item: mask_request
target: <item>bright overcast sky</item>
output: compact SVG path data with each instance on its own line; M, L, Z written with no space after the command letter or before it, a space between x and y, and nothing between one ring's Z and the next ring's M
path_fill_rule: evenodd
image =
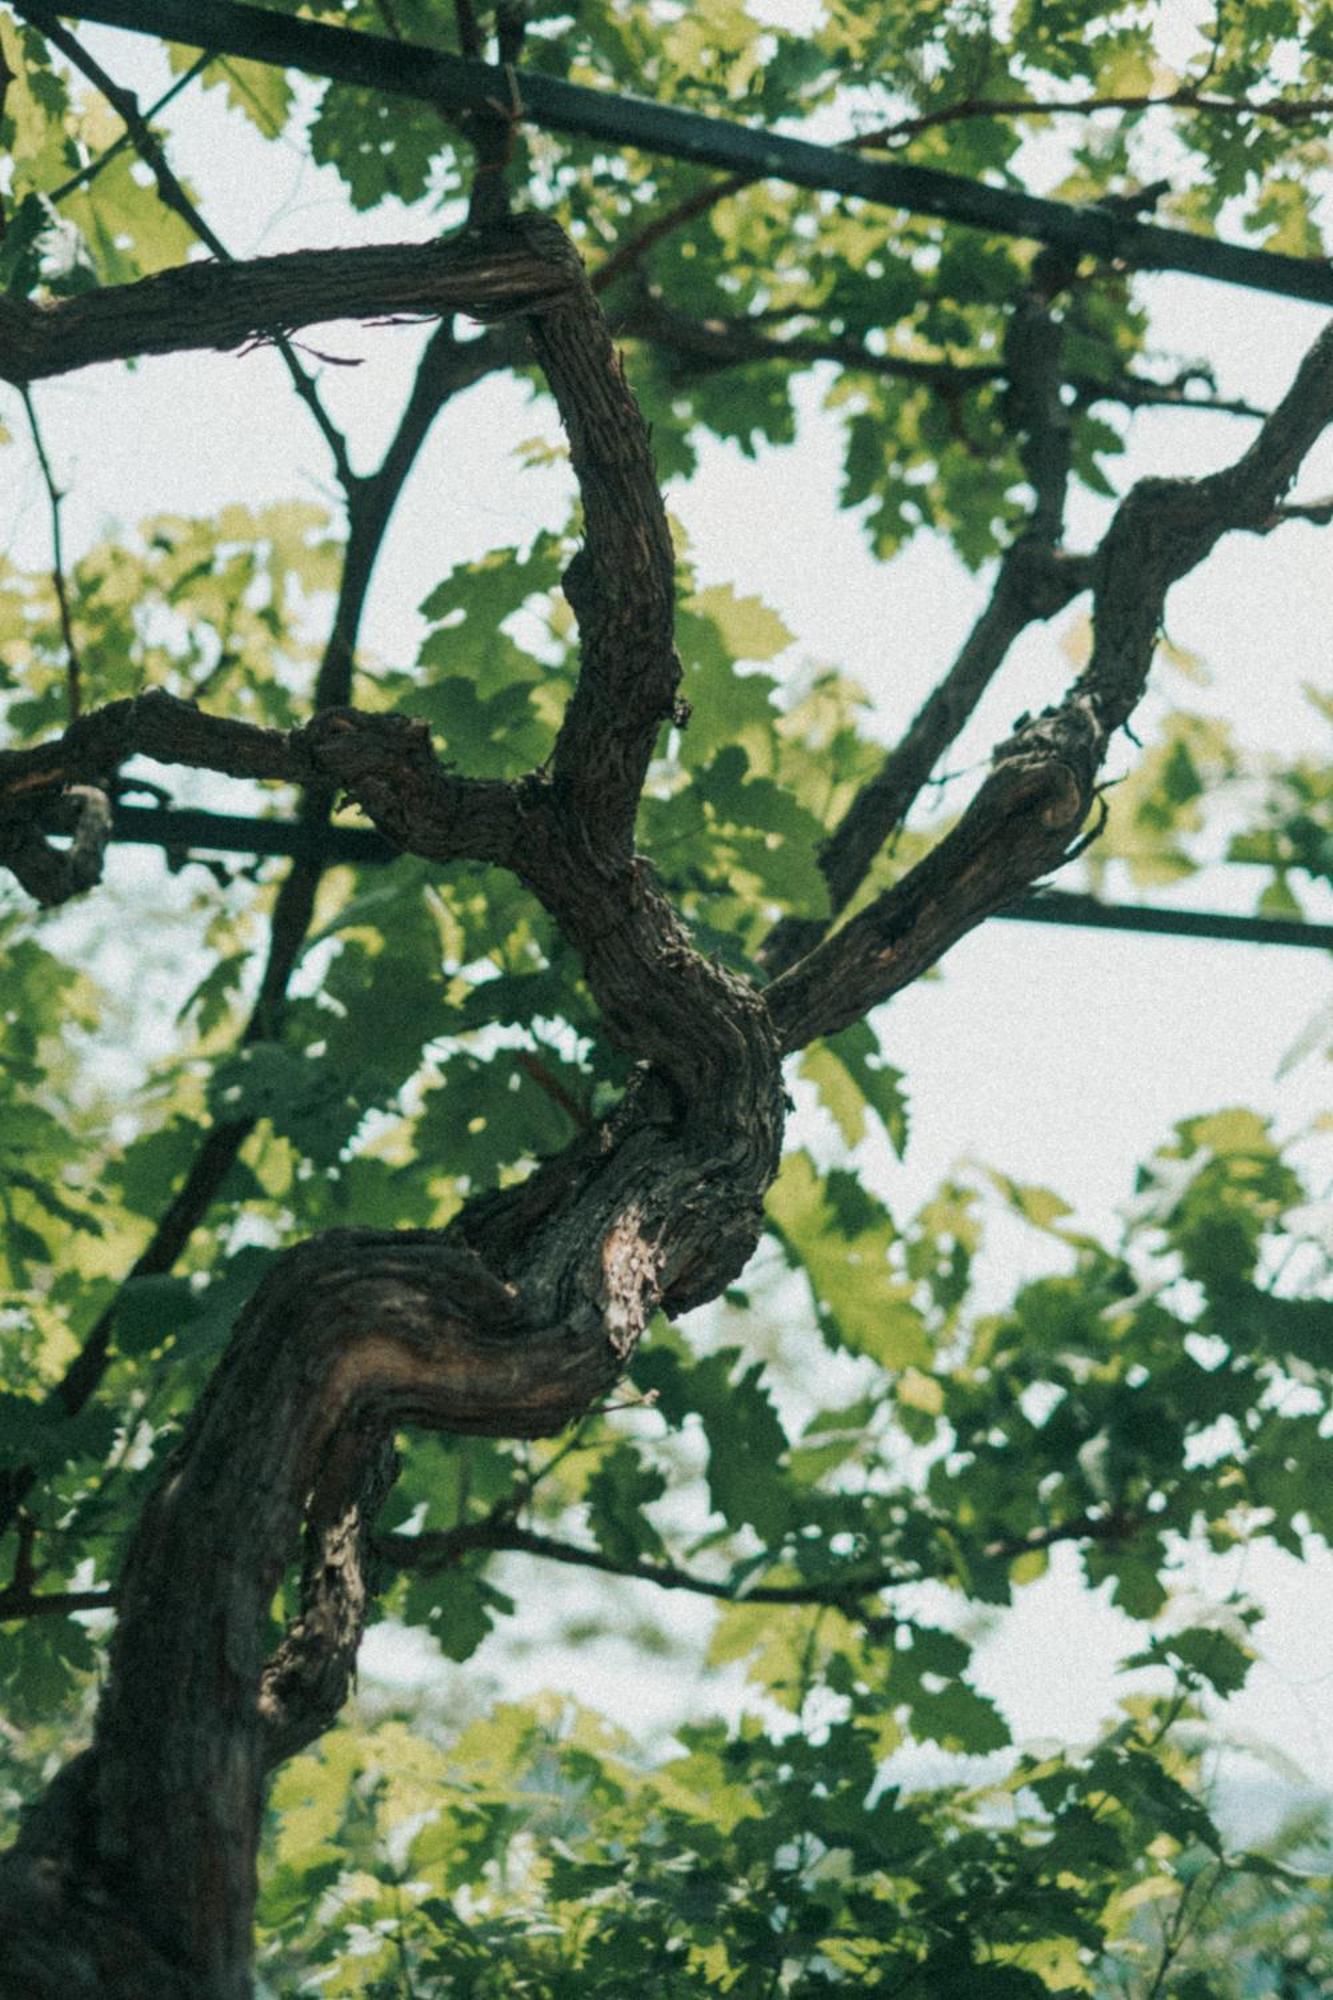
M877 1020L888 1055L908 1073L913 1140L904 1164L868 1148L861 1162L898 1211L908 1211L961 1156L977 1157L1059 1190L1099 1227L1129 1194L1134 1166L1181 1117L1239 1102L1273 1114L1284 1131L1307 1123L1324 1080L1312 1061L1277 1079L1278 1061L1329 994L1322 954L994 923L956 946L941 977L905 992ZM797 635L791 665L825 661L851 673L874 697L885 737L904 722L946 666L985 590L929 537L890 566L870 559L854 519L837 513L838 440L808 384L799 444L748 462L732 447L706 442L698 480L668 498L688 531L701 577L764 595ZM330 495L325 453L276 356L262 353L148 360L133 373L101 368L39 386L37 401L58 478L69 490L64 526L71 551L146 514ZM1214 678L1201 690L1161 669L1160 700L1227 716L1243 739L1283 753L1321 746L1300 682L1326 684L1333 601L1326 537L1296 526L1266 540L1234 537L1169 600L1171 639L1203 657ZM474 389L437 424L398 513L371 595L365 648L379 658L411 658L420 628L413 609L451 564L565 519L568 469L518 474L513 446L555 420L510 383ZM275 152L195 87L178 106L172 156L235 253L433 234L439 219L387 206L366 218L351 214L335 176L312 169L295 146ZM1201 1564L1190 1579L1210 1592L1242 1587L1276 1608L1260 1639L1271 1658L1231 1710L1238 1725L1276 1743L1307 1772L1333 1784L1333 1562L1304 1572L1283 1556ZM1108 1667L1134 1638L1100 1599L1075 1604L1065 1561L1029 1592L987 1652L982 1676L1022 1737L1086 1733L1114 1699ZM1143 280L1161 350L1210 359L1224 391L1268 404L1282 391L1323 316L1314 308L1185 278ZM362 365L325 371L323 387L364 468L388 435L424 336L417 330L339 327L314 342ZM555 1682L630 1722L675 1713L683 1678L674 1661L660 1681L627 1683L624 1647L606 1645L524 1659L488 1648L477 1663L513 1692ZM952 765L980 759L1021 710L1043 707L1071 671L1058 639L1079 608L1054 629L1037 629L1017 651ZM1251 427L1234 419L1155 413L1137 418L1132 472L1205 472L1243 450ZM36 469L15 446L0 510L0 545L27 565L47 560L49 520ZM147 103L167 80L163 60L141 38L88 30L99 59ZM1000 1294L1045 1254L1014 1228L999 1228L987 1286ZM1257 884L1251 871L1233 870L1180 892L1202 906L1252 909ZM160 882L160 856L121 848L112 867L117 883ZM1333 490L1333 447L1324 447L1301 480L1309 495ZM1074 504L1070 541L1087 543L1106 511L1091 499ZM698 1631L703 1607L667 1608L642 1586L643 1609ZM10 429L23 430L15 397L6 391Z

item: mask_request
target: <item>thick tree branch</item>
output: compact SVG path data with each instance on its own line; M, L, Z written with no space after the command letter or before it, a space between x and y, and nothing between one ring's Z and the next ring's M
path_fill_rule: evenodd
M584 497L588 540L572 590L582 635L582 671L553 770L516 785L477 786L440 769L418 724L338 708L287 734L214 720L161 694L87 716L56 744L10 755L2 779L12 814L52 800L87 761L186 751L205 767L348 790L398 842L438 857L459 851L460 813L486 848L531 884L577 950L609 1032L641 1064L619 1109L522 1183L471 1203L445 1232L334 1232L283 1255L251 1303L140 1525L118 1589L120 1614L93 1753L69 1775L70 1812L37 1816L13 1867L58 1866L77 1837L84 1876L139 1912L149 1945L217 2000L243 1990L263 1771L273 1755L315 1732L340 1697L364 1606L363 1522L384 1475L383 1441L399 1423L514 1436L552 1432L608 1390L657 1307L676 1312L716 1294L749 1261L777 1160L785 1105L768 1009L753 988L696 953L672 908L630 849L628 827L657 720L674 684L669 561L663 570L645 434L587 290L570 299L535 336L569 429ZM302 1614L272 1662L264 1659L267 1607L303 1517L311 1531ZM505 231L550 261L565 242L550 224ZM602 767L607 806L584 798ZM611 747L599 768L598 729Z
M20 751L0 752L0 830L9 822L28 823L46 807L57 809L70 786L117 769L133 755L233 776L342 789L359 801L392 839L399 828L399 844L435 859L510 860L519 824L517 788L500 781L469 780L446 772L433 755L426 725L394 714L369 714L351 709L325 709L302 728L282 732L214 716L157 689L86 714L57 741Z
M396 501L436 413L449 397L515 357L518 349L511 329L494 329L481 340L458 345L445 322L432 337L418 368L408 402L381 464L372 476L357 480L346 468L349 532L332 626L313 690L315 710L344 705L350 700L357 634L374 566ZM254 1123L245 1119L216 1124L204 1136L185 1177L128 1275L134 1279L170 1271L225 1181ZM316 859L297 861L278 890L258 996L241 1039L243 1046L276 1034L287 987L309 927L324 864ZM0 804L0 854L39 901L56 903L91 886L101 876L92 853L54 851L35 826L12 822L6 829ZM115 1300L99 1316L51 1397L67 1415L77 1414L93 1394L108 1365L115 1319ZM0 1530L33 1482L32 1470L20 1467L0 1482ZM327 818L332 794L327 782L307 789L302 817L320 824Z
M864 134L837 148L588 87L533 70L525 83L531 116L544 127L719 167L754 180L776 178L1000 232L1154 269L1184 270L1325 303L1333 299L1333 280L1319 261L1197 237L1186 231L1143 224L1105 202L1078 206L903 162L864 158ZM213 51L275 62L364 87L388 90L450 112L492 109L508 81L483 67L422 44L412 45L229 0L210 0L207 28ZM195 0L82 0L77 15L188 43L199 28Z
M1064 860L1093 801L1096 776L1112 737L1130 716L1146 683L1167 592L1231 529L1255 529L1271 517L1307 452L1333 417L1333 333L1330 327L1311 348L1290 389L1240 460L1201 480L1148 479L1139 483L1122 502L1094 561L1094 644L1088 667L1058 707L1026 724L994 752L994 768L955 829L909 874L768 988L769 1004L785 1051L849 1023L914 979L968 930Z
M481 339L459 345L445 323L429 341L401 419L377 472L356 482L349 495L349 534L332 626L317 675L314 708L344 706L350 699L357 633L377 555L396 501L433 419L444 402L495 367L511 363L520 352L515 327L494 328ZM253 1127L253 1120L217 1124L204 1135L190 1168L128 1275L134 1278L169 1272L216 1197ZM244 1046L277 1033L286 989L309 927L324 865L318 859L298 861L289 871L278 892L271 923L270 940L256 1001L241 1039ZM77 1414L93 1394L108 1365L115 1318L114 1300L89 1329L80 1351L51 1395L67 1415ZM74 862L50 848L32 826L11 821L10 834L33 852L27 866L40 872L27 886L42 901L41 888L49 883L52 902L91 885L98 878L84 863L78 883L70 880ZM0 1531L33 1483L32 1470L19 1467L0 1482ZM323 782L308 789L302 814L321 823L328 814L332 790ZM0 802L0 845L3 849L5 808Z
M645 425L578 257L556 226L542 225L541 240L570 274L565 298L530 323L534 346L566 429L583 506L585 542L566 572L563 587L580 626L580 672L554 749L551 778L562 810L591 850L629 854L642 783L663 722L671 717L681 669L674 642L674 555Z
M777 974L789 968L813 948L856 893L882 846L900 827L940 756L958 736L1020 633L1031 623L1053 616L1092 581L1091 563L1059 551L1071 463L1071 418L1061 398L1064 327L1052 306L1068 275L1049 253L1043 253L1008 322L1003 359L1009 412L1035 501L1027 529L1003 556L992 595L951 668L924 703L878 773L861 790L820 853L820 866L829 890L830 919L789 919L776 927L764 949L765 963Z
M630 853L598 851L570 814L556 784L536 774L520 784L459 778L436 761L425 725L397 715L329 709L300 729L282 733L211 716L160 691L89 713L54 743L0 755L0 812L27 819L92 768L114 768L133 753L234 775L336 787L358 801L380 829L402 849L436 861L470 858L509 866L533 889L580 955L611 1035L626 1049L657 1065L700 1119L732 1095L725 1081L737 1065L752 1066L767 1039L764 1004L751 988L693 952L685 931L647 868Z
M671 1108L646 1076L617 1116L519 1188L480 1204L445 1233L334 1232L284 1255L254 1298L141 1524L117 1591L120 1615L93 1754L81 1776L90 1875L141 1914L150 1944L221 1997L246 1959L262 1774L274 1755L313 1734L339 1696L362 1610L361 1523L387 1435L401 1423L510 1436L549 1434L608 1390L658 1302L714 1294L754 1247L761 1196L774 1168L782 1104L775 1063L762 1058L730 1073L729 1102ZM334 1562L338 1576L309 1575L303 1617L267 1668L262 1648L267 1606L303 1512L313 1522L312 1563ZM59 1831L41 1819L20 1846L19 1866L39 1863ZM718 1122L731 1136L725 1159L718 1156ZM210 1727L186 1726L203 1701Z
M292 328L340 318L372 319L403 312L435 316L461 311L482 319L539 311L569 293L572 271L533 244L523 226L476 235L467 233L439 242L300 252L230 264L204 262L180 266L128 284L43 303L0 297L0 378L18 385L102 362L203 348L232 349L257 336L275 337Z
M314 697L317 711L346 704L351 691L356 635L377 554L392 510L435 414L445 400L498 366L514 364L521 356L517 325L493 329L482 339L459 345L445 324L439 328L426 349L401 420L376 474L356 482L349 494L349 538L332 629L318 673ZM129 1274L134 1278L170 1271L225 1181L254 1124L247 1120L219 1123L206 1133L188 1172ZM319 860L297 861L280 887L272 921L270 946L256 1002L242 1039L247 1044L276 1033L287 985L307 932L323 870ZM0 852L40 900L57 901L97 879L88 861L53 851L31 821L14 820L4 829L5 807L0 803ZM64 1412L75 1415L93 1394L109 1363L115 1316L114 1300L89 1330L81 1350L52 1394ZM32 1470L19 1467L0 1484L0 1525L6 1523L33 1483ZM308 785L303 815L321 822L328 813L333 780ZM397 770L385 775L391 817ZM9 808L23 812L39 800L18 802L11 794ZM349 752L345 739L334 754L345 760Z

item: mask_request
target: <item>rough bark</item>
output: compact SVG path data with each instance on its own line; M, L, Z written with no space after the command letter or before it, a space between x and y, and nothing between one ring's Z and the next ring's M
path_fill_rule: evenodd
M1310 349L1291 387L1241 459L1203 479L1144 479L1123 500L1092 563L1094 642L1089 664L1061 703L1025 723L993 753L993 768L956 827L912 871L765 989L784 1051L847 1025L917 977L974 924L1066 859L1095 800L1097 776L1115 734L1128 721L1147 684L1167 593L1232 529L1263 529L1317 438L1333 418L1333 328L1331 324Z
M1052 618L1092 582L1092 563L1060 548L1070 470L1070 416L1062 401L1064 328L1051 307L1069 275L1048 256L1037 259L1032 281L1015 307L1007 330L1003 372L1008 383L1007 402L1034 500L1027 526L1002 557L991 596L951 667L924 702L878 772L861 789L818 857L829 895L829 919L789 919L775 927L764 947L764 963L775 976L789 969L818 944L858 890L883 845L897 833L939 759L960 734L1021 632L1034 622Z
M434 316L460 311L488 320L530 311L568 288L568 269L543 252L541 225L532 219L503 230L427 243L297 252L240 263L198 261L121 286L45 302L0 297L0 379L19 385L106 361L200 349L235 349L248 341L339 318L380 319L398 313Z
M333 710L289 734L224 722L160 694L117 704L77 722L58 744L4 758L0 820L11 866L67 812L71 787L137 753L239 774L344 788L417 852L503 861L531 885L577 948L611 1034L642 1063L619 1111L519 1188L474 1204L443 1234L339 1233L310 1241L283 1258L251 1304L136 1534L119 1587L119 1622L93 1748L50 1793L0 1872L0 1908L26 1936L17 1992L73 1991L65 1943L77 1938L85 1991L238 1996L245 1993L264 1770L331 1719L360 1634L365 1517L385 1475L385 1437L401 1423L524 1436L556 1430L610 1388L659 1303L675 1311L715 1294L744 1266L760 1232L763 1193L777 1166L784 1104L775 1039L760 995L699 955L631 844L634 805L657 729L674 696L670 546L642 426L577 263L554 228L534 223L516 232L549 261L533 289L539 303L564 294L559 324L537 342L571 432L589 532L570 591L583 636L582 676L550 771L515 786L459 780L437 765L424 730L402 718ZM304 1522L308 1550L303 1611L272 1661L263 1651L267 1607ZM483 251L473 305L495 297L497 264Z
M9 1942L0 1995L243 2000L265 1770L324 1726L340 1700L365 1611L366 1521L391 1472L387 1439L404 1424L519 1437L555 1432L611 1388L655 1309L676 1313L716 1296L744 1266L757 1240L784 1123L780 1054L856 1018L925 969L960 935L1065 856L1093 801L1100 760L1143 689L1166 592L1228 529L1265 519L1333 410L1333 332L1323 337L1245 459L1208 481L1149 481L1129 494L1093 563L1096 639L1089 667L1060 706L1017 731L955 830L912 872L762 991L701 956L631 840L635 806L659 725L674 702L670 547L642 424L577 261L552 223L526 221L439 251L458 309L534 313L531 335L565 417L584 500L588 539L566 581L582 638L581 673L550 766L515 784L482 784L442 769L418 724L340 707L287 734L219 720L158 694L87 715L56 741L0 760L0 853L17 869L70 809L71 788L108 775L133 751L206 768L347 790L399 846L437 860L479 859L507 866L538 896L577 953L609 1032L639 1064L620 1107L521 1185L470 1203L445 1232L331 1232L287 1252L253 1298L135 1533L118 1590L119 1620L92 1749L57 1779L0 1867L0 1932ZM221 339L364 305L353 287L335 307L324 266L273 259L248 293L239 266L148 280L175 330L146 345L140 301L47 320L55 352L126 352ZM264 1636L274 1587L306 1533L303 1609L271 1659ZM24 367L42 372L39 336L27 320ZM0 314L0 341L20 323Z

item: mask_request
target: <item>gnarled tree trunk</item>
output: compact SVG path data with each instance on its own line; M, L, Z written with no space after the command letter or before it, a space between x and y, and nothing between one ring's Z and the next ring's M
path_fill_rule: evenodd
M637 802L660 727L676 713L671 547L643 425L576 257L553 222L528 218L469 233L396 276L396 300L523 315L563 416L583 497L587 539L565 579L582 638L581 674L549 765L514 784L480 783L442 769L419 725L339 708L286 735L216 720L160 694L114 705L77 721L57 742L0 757L0 857L45 901L75 891L95 872L96 839L84 840L77 881L45 837L78 796L136 751L207 768L345 788L401 849L441 861L480 860L510 868L550 912L579 956L610 1033L639 1064L621 1106L521 1186L471 1203L444 1232L328 1233L285 1254L252 1300L137 1530L120 1579L118 1624L92 1749L61 1773L0 1865L0 1992L9 2000L241 2000L248 1991L256 1851L266 1772L329 1724L344 1694L364 1619L366 1523L392 1475L391 1434L404 1425L522 1437L556 1432L614 1383L655 1309L678 1312L717 1296L749 1259L781 1147L783 1055L861 1016L933 963L953 941L1065 858L1088 812L1104 751L1144 688L1165 592L1231 526L1260 526L1333 408L1333 336L1326 335L1246 457L1208 481L1147 482L1129 495L1096 556L1062 571L1049 504L1038 537L1006 569L1000 608L969 644L969 701L1018 627L1092 583L1097 639L1089 666L1060 706L1015 732L961 822L922 863L837 930L820 920L772 955L779 976L763 991L702 957L632 844ZM365 271L340 252L340 270L308 258L177 273L116 293L0 314L0 366L18 379L118 354L220 342L366 305ZM834 908L844 905L958 721L944 699L914 724L909 757L870 786L830 861ZM305 1534L302 1611L271 1658L264 1637L274 1588Z

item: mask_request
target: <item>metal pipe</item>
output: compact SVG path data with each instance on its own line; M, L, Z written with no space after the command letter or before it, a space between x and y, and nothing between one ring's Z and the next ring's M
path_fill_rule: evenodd
M116 803L113 810L112 840L161 847L175 860L197 859L194 850L254 856L318 857L328 863L381 866L399 858L399 851L376 831L356 827L307 825L281 819L263 819L178 807L138 807ZM1333 926L1287 919L1104 903L1089 895L1065 891L1046 890L1023 897L993 915L1006 920L1333 951Z
M578 86L526 68L518 76L525 116L541 127L718 168L757 180L771 178L1047 244L1144 269L1173 270L1333 306L1333 264L1259 250L1137 220L1108 205L1065 203L898 161L877 159L627 95ZM84 0L55 8L60 14L404 96L456 113L484 111L510 99L510 73L448 52L222 0Z

